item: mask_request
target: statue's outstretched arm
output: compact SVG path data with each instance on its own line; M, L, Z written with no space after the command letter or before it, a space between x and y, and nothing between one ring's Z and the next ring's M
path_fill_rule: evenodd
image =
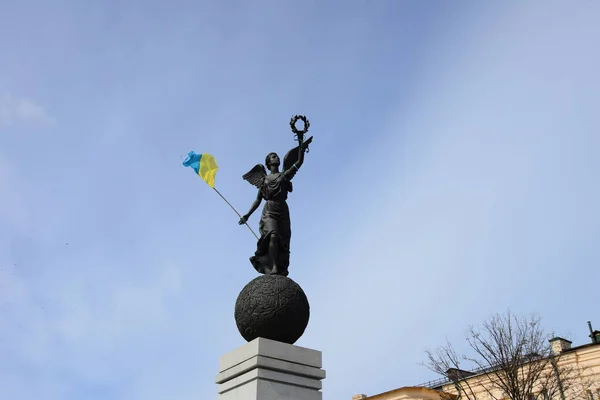
M249 218L256 210L260 205L262 200L262 195L260 190L258 190L257 196L250 209L247 214L246 214L240 219L239 224L241 225L245 223L246 223Z
M308 143L305 142L301 140L299 140L298 153L298 160L294 163L291 166L288 170L284 171L284 175L289 179L292 179L295 175L296 173L302 165L304 161L304 155L306 151L307 145Z

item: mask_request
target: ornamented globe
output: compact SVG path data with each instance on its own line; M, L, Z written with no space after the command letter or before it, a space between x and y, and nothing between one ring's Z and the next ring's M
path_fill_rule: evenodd
M245 340L251 341L258 337L269 339L290 344L294 344L302 335L307 327L310 315L310 308L307 297L300 286L290 278L277 275L261 275L250 282L243 288L238 297L235 306L235 319L238 330Z

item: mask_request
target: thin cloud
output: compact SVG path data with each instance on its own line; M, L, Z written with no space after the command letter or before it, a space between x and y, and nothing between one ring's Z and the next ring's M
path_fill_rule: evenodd
M33 101L33 100L22 97L16 97L10 94L0 95L0 128L6 128L21 125L45 125L52 124L54 120L45 109L45 108Z
M14 274L18 268L5 268L0 274L0 327L0 352L15 365L26 365L36 370L42 370L51 365L53 369L74 370L80 379L116 385L119 380L114 373L117 369L120 375L130 376L133 381L145 379L136 373L147 363L152 364L158 361L149 362L147 351L173 332L173 321L170 299L181 294L181 269L171 263L166 263L163 268L152 269L145 278L127 279L116 272L111 273L110 282L91 282L87 273L79 273L74 269L69 268L69 276L63 274L53 279L45 279L43 284L32 283ZM14 394L26 387L18 384L18 378L8 375L2 379L13 379ZM135 354L126 361L122 359L121 354ZM101 285L101 290L89 289ZM119 348L118 352L105 350ZM97 271L103 266L94 266Z

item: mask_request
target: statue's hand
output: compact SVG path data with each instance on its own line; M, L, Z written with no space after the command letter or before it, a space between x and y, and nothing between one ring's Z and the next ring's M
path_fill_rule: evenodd
M246 224L247 220L248 220L248 216L246 215L245 215L241 217L238 223L240 225L242 225Z
M299 145L301 150L304 152L306 152L309 143L308 143L304 140L302 140Z

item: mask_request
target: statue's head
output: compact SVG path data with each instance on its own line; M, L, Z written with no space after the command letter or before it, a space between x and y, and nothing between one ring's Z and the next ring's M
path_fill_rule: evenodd
M274 152L271 152L266 156L265 161L266 168L269 169L273 166L279 166L280 164L280 159L278 155Z

